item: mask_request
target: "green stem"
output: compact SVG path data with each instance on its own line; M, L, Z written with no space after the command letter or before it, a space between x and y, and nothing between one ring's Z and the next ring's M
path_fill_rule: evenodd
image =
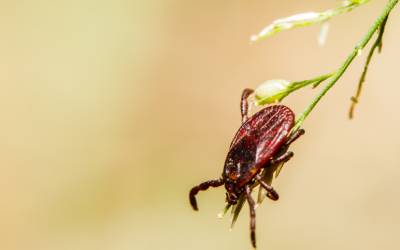
M349 12L358 7L369 2L369 0L364 0L360 1L352 1L354 2L347 1L343 1L342 6L332 9L327 10L322 12L312 12L317 15L310 18L302 18L298 15L291 16L276 20L261 31L256 35L251 36L251 42L255 42L262 39L269 37L275 34L283 31L312 25L324 22L329 20L335 16L348 12ZM307 13L301 13L304 14L309 14Z
M294 82L292 83L290 88L287 92L287 94L291 94L290 93L299 89L307 86L311 84L313 84L313 87L315 87L320 83L331 77L335 73L330 73L328 74L322 75L314 78L312 79L296 82Z
M277 93L265 93L267 94L260 93L256 88L256 105L262 105L271 103L277 100L280 101L287 96L293 92L297 90L312 84L314 88L324 81L331 77L334 73L328 73L330 74L326 74L315 77L311 79L301 81L291 82L289 84L286 88L287 89L277 91ZM275 83L279 84L278 82ZM281 91L283 92L278 92Z
M357 55L367 44L375 33L380 27L388 15L398 2L398 0L389 0L381 14L379 16L375 21L366 34L348 56L347 58L341 66L335 73L327 84L311 103L305 110L298 118L295 126L293 129L293 131L301 127L302 124L307 117L321 99L335 84L339 80L346 70L351 63Z
M378 52L380 52L382 47L382 43L383 35L388 16L384 19L384 20L380 27L378 36L371 48L366 60L363 71L359 80L356 93L355 95L351 97L351 105L349 111L349 118L352 119L354 115L354 111L357 103L358 103L362 90L366 77L367 72L369 67L369 65L376 49L378 49Z

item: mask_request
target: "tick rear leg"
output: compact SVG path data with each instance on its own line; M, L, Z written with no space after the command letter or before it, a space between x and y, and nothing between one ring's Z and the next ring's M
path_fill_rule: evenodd
M250 185L246 185L245 188L246 194L246 198L248 202L250 210L250 231L251 231L250 235L252 244L255 249L256 247L256 236L255 234L256 220L255 203L251 195L251 189Z
M286 148L287 147L296 140L302 135L306 132L305 131L304 129L300 129L296 130L293 134L292 132L289 137L285 143Z
M267 197L275 201L279 199L279 195L272 186L269 185L265 182L264 182L260 176L256 175L256 179L265 190L267 190Z
M190 191L189 196L190 203L193 209L197 211L198 209L196 198L195 196L197 195L199 191L203 191L206 190L210 187L218 187L224 184L224 182L222 178L215 180L210 180L202 183L197 186L193 187Z
M279 156L275 158L272 158L271 161L270 161L272 165L279 163L286 162L291 159L294 155L294 153L290 151L288 151Z
M247 88L243 90L241 98L241 107L242 123L244 123L248 118L248 97L255 91L252 89Z

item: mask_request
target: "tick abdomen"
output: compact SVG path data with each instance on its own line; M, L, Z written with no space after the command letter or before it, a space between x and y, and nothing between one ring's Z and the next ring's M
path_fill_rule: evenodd
M293 112L285 106L279 105L266 107L255 114L242 124L235 136L232 142L225 162L224 171L224 176L232 180L239 187L243 186L253 179L263 166L268 163L271 157L276 154L285 141L294 123L295 118Z

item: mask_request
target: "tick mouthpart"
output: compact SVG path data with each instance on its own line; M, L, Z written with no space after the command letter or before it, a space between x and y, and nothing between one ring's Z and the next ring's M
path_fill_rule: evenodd
M229 203L227 204L234 205L237 203L238 196L234 193L228 193L227 191L226 196L226 201Z

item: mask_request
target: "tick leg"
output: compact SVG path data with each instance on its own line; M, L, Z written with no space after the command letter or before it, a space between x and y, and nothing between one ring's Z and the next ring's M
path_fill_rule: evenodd
M208 189L210 187L218 187L224 184L224 182L222 178L215 180L210 180L202 183L197 186L193 187L190 191L189 196L190 203L193 209L197 211L198 209L197 202L195 197L199 191L203 191Z
M248 118L247 113L248 115L248 102L247 98L250 97L248 96L254 92L254 90L247 88L243 90L241 98L241 107L242 123L244 123Z
M267 197L275 201L279 199L279 195L272 186L268 185L267 183L262 180L260 176L256 175L256 179L265 190L267 190Z
M246 194L246 198L248 202L250 210L250 229L251 233L250 235L252 244L255 249L256 247L256 236L255 234L256 220L255 203L251 195L251 189L250 185L246 185L245 188Z
M291 159L294 155L294 153L290 151L288 151L279 156L275 158L272 158L270 162L271 162L271 164L281 163L282 162L286 162Z
M304 129L299 129L297 130L289 136L289 137L285 143L286 148L287 147L296 140L302 135L306 132L305 131Z

